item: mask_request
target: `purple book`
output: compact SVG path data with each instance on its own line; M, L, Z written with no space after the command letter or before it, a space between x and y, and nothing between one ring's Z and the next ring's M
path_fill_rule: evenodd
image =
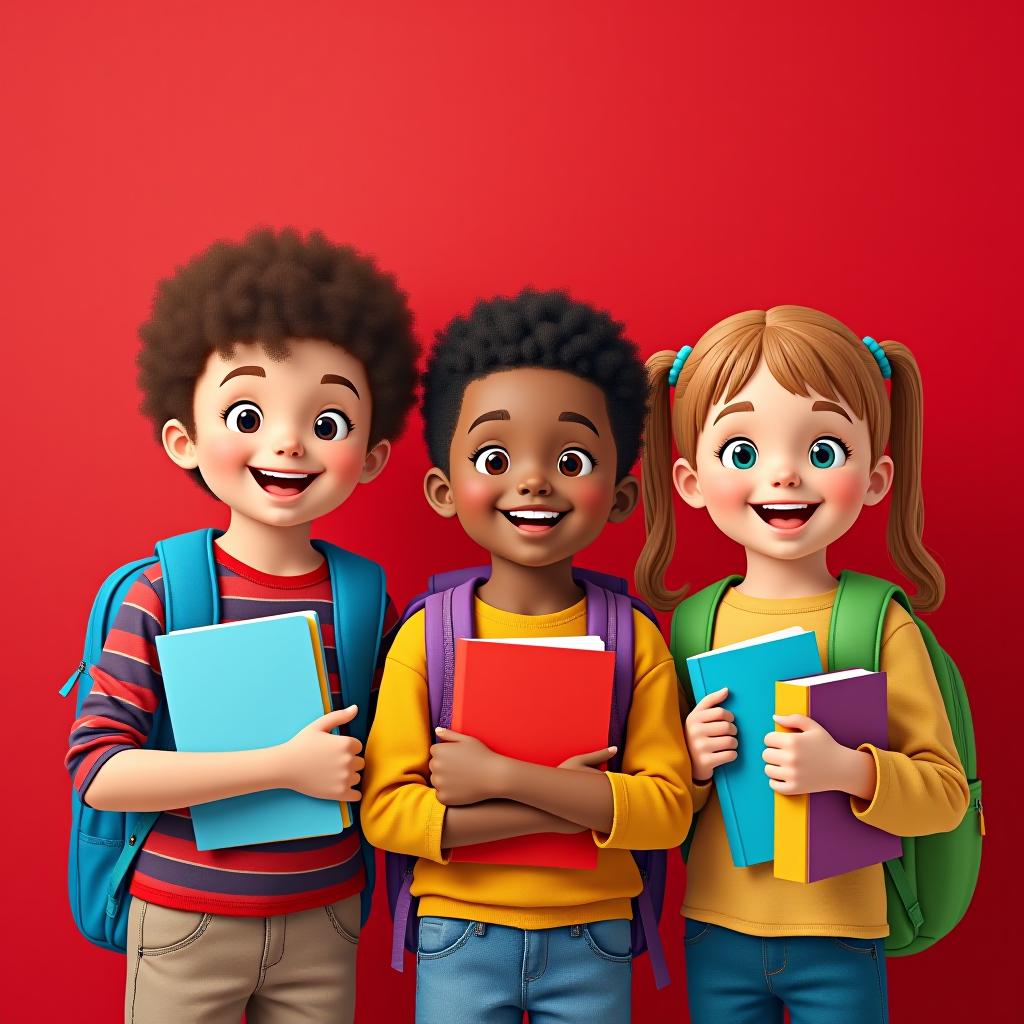
M809 883L898 857L902 854L901 838L862 822L852 812L849 794L833 791L795 796L775 795L775 877ZM776 714L805 714L826 729L836 741L853 749L867 742L881 749L888 749L886 673L857 669L776 682Z

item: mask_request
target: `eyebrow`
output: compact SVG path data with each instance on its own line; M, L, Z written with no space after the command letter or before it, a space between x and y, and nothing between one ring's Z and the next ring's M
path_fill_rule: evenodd
M265 371L261 366L252 365L239 367L231 371L224 377L219 386L223 386L226 382L234 377L242 375L251 375L259 377L266 377Z
M827 411L834 412L842 416L852 423L852 420L848 413L839 405L828 401L816 401L812 406L812 411Z
M755 412L753 403L746 401L744 402L734 403L725 407L717 416L713 425L720 421L724 417L732 413L745 412Z
M361 397L355 385L347 378L343 376L328 373L323 375L321 382L322 384L331 383L339 384L348 388L355 394L357 398Z
M467 430L467 434L483 423L491 421L505 421L511 419L509 411L504 409L488 411L477 417L472 423Z
M571 422L580 424L590 429L596 436L600 436L595 424L588 418L582 414L570 411L565 411L560 414L558 418L559 422Z

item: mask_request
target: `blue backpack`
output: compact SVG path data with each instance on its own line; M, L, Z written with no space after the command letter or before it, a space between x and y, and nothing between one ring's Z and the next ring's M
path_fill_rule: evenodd
M473 636L473 601L476 588L490 577L490 566L479 566L431 576L427 592L414 599L403 613L402 622L424 608L429 702L432 726L450 727L454 686L454 639ZM656 623L654 615L642 601L629 595L627 582L621 578L578 568L573 575L587 595L587 633L603 637L607 649L616 653L609 741L620 749L609 763L609 770L621 771L626 727L634 686L634 648L633 611L634 607ZM632 851L644 885L640 894L632 899L632 953L636 955L649 951L657 988L663 988L670 980L658 929L666 877L666 855L664 850ZM391 966L398 971L404 970L404 949L416 953L418 941L417 900L410 894L416 857L388 852L386 856L387 889L393 925Z
M104 948L125 952L129 901L125 897L128 877L135 858L161 812L106 812L87 806L73 788L68 881L71 908L77 927L88 940ZM168 631L218 623L220 613L213 540L221 533L207 528L158 541L154 555L124 565L107 578L96 596L88 621L83 659L59 692L65 697L77 686L76 718L92 686L88 668L100 660L103 644L127 593L138 575L157 562L161 563L165 595L165 627ZM369 727L371 686L377 659L386 600L383 570L375 563L325 542L312 542L328 561L334 604L334 627L345 705L358 703L359 713L348 726L350 733L365 744ZM145 748L174 750L174 742L164 703L160 703ZM362 839L366 886L362 894L362 919L365 924L370 908L374 877L373 849ZM358 828L358 803L351 805Z

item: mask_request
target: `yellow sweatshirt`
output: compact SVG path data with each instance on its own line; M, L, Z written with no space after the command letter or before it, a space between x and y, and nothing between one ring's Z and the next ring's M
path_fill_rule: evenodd
M402 627L387 658L375 720L367 745L360 824L373 846L418 857L411 893L420 897L419 914L462 918L522 928L541 928L631 917L630 898L641 891L641 880L630 849L671 848L682 841L692 820L691 770L678 713L677 682L672 658L656 625L635 612L635 683L620 773L608 772L614 803L613 828L608 836L593 834L599 857L594 871L448 862L440 843L445 811L429 781L429 748L432 742L426 676L424 616L421 611ZM524 616L501 611L475 600L476 635L482 638L561 637L586 634L586 600L552 615Z
M968 804L968 789L922 635L907 612L893 601L884 620L880 666L888 675L889 751L863 745L876 761L876 790L870 802L851 796L852 811L863 821L897 835L914 836L951 830L960 822ZM695 804L700 814L688 861L684 916L754 935L823 935L877 938L888 934L883 866L875 865L810 884L775 879L771 862L744 868L733 867L720 806L712 784L696 787ZM778 600L753 598L729 589L722 601L714 627L714 649L796 625L815 632L822 664L826 664L827 632L836 591L813 597ZM739 736L738 741L763 747L763 735Z

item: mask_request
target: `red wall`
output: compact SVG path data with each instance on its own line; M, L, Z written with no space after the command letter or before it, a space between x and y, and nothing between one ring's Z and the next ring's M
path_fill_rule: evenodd
M894 1020L952 1019L996 1008L1016 938L1009 856L1018 823L1007 794L1017 754L1010 731L1021 709L1011 620L1020 516L1019 315L1009 315L1019 262L1020 15L1007 4L985 4L974 17L954 3L516 3L289 3L146 4L35 2L7 12L0 64L5 102L2 266L7 484L3 602L7 695L2 1018L107 1022L118 1018L124 961L78 939L64 899L67 782L61 764L73 711L55 692L79 657L89 602L106 571L149 550L155 538L225 518L162 454L137 412L133 354L155 281L215 237L237 237L255 223L317 227L375 254L408 288L423 341L475 297L532 285L565 287L621 317L645 352L690 341L723 316L747 308L795 302L831 311L860 333L905 341L919 357L927 388L927 538L948 573L949 599L931 621L962 667L973 697L989 829L980 887L965 923L929 954L889 965ZM414 422L385 475L321 525L322 534L385 562L397 600L411 596L429 572L479 558L455 524L434 518L419 495L426 453ZM397 981L386 967L386 914L379 903L360 954L360 1020L411 1020L412 973ZM683 510L678 576L700 583L738 567L739 556L699 513ZM678 983L655 995L646 963L636 967L637 1021L685 1021L678 917L669 912L664 927ZM872 511L837 548L832 564L888 573L883 515ZM585 562L630 576L643 528L638 515L587 552ZM681 870L668 906L680 904Z

